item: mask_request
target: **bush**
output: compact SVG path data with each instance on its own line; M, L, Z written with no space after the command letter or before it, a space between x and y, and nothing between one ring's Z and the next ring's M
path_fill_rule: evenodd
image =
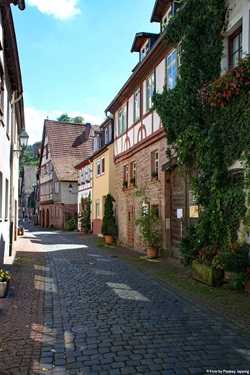
M246 271L248 264L248 256L250 248L250 246L246 243L241 243L238 242L234 243L230 243L227 248L220 251L218 253L215 257L213 261L213 265L217 268L222 269L224 269L224 271L240 273Z
M72 218L66 221L65 230L68 231L73 231L77 229L76 223L74 219L74 217L72 217Z
M193 260L197 259L198 251L200 247L201 246L198 246L197 236L197 232L196 228L193 224L192 226L187 227L186 236L182 238L181 244L180 247L181 261L184 266L189 266L192 261Z

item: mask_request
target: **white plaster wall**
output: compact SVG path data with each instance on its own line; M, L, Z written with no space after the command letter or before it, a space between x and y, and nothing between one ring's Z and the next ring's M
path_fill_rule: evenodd
M228 39L231 34L242 24L242 46L243 54L250 52L250 0L227 0L227 4L229 11L229 19L227 28L224 39L224 56L221 63L222 71L222 76L228 68Z

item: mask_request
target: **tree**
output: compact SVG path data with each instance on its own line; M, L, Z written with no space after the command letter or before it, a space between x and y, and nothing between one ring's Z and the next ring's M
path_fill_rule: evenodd
M114 197L110 194L107 194L106 199L104 206L104 213L102 226L101 230L103 235L111 235L116 236L118 231L117 225L116 224L116 220L114 215L113 204L115 201Z
M84 124L85 122L84 123L84 118L81 116L72 117L72 118L67 115L69 114L65 113L63 114L57 118L57 121L68 122L80 124Z
M81 227L82 228L84 229L84 233L91 233L91 203L92 205L91 196L89 192L88 198L84 199L83 197L81 198L82 212L79 216L79 219Z
M58 121L67 122L71 122L71 118L69 117L67 113L65 113L63 114L57 118Z

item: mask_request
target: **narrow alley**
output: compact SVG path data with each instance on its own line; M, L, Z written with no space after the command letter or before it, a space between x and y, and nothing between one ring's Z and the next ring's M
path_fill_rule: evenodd
M158 374L173 375L221 373L249 374L250 364L250 334L190 299L175 292L174 288L165 285L155 278L137 270L91 242L74 233L70 233L52 230L43 230L26 226L23 236L19 237L17 243L17 260L9 268L12 277L10 290L6 298L0 299L1 340L0 345L0 375L64 374L75 375L96 374L100 375L137 374Z

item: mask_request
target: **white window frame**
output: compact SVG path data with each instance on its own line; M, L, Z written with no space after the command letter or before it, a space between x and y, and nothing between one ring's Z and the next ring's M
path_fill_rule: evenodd
M3 207L3 175L1 171L0 173L0 221L2 221Z
M95 201L95 206L96 210L95 214L97 215L95 215L97 220L98 219L100 218L100 200L99 199Z
M120 135L124 133L126 131L127 127L127 104L125 104L119 109L118 114L118 135Z
M134 96L134 122L138 121L140 118L140 88L139 88L135 91Z
M149 111L152 107L153 103L152 102L152 97L155 90L155 71L153 71L148 77L146 81L146 95L147 111Z
M101 160L101 174L104 174L105 172L105 157L102 157Z
M141 52L141 61L145 58L148 52L149 48L149 41L147 41L143 46L141 49L140 54Z
M99 158L96 162L96 175L99 176L101 175L101 161Z
M176 85L178 71L177 56L178 53L177 48L174 48L166 57L166 83L167 87L169 90L173 89Z

